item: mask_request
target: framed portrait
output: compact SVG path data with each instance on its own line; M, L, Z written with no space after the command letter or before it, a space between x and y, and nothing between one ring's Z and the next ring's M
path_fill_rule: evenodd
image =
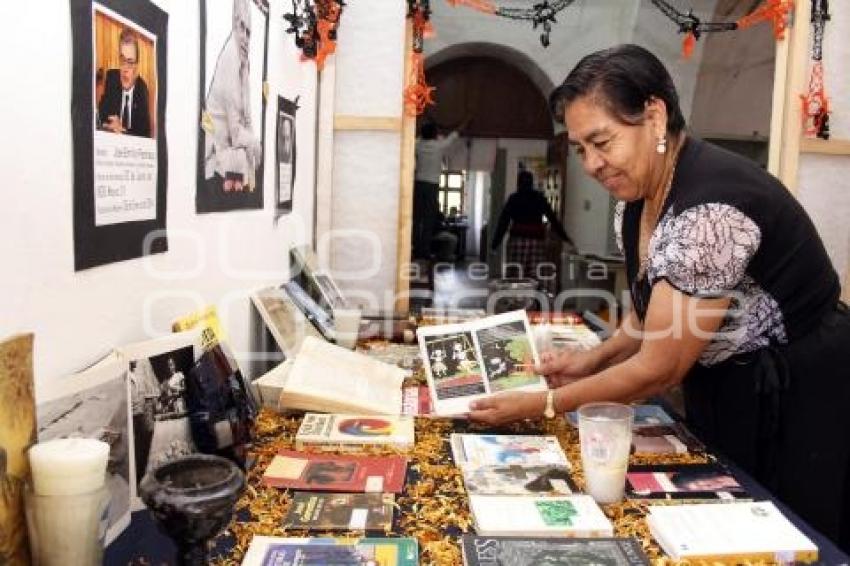
M211 2L200 0L200 78L197 169L196 212L206 213L245 209L259 209L263 207L263 188L265 153L265 120L267 89L268 0L231 0Z
M297 100L291 101L278 95L278 101L276 131L276 186L275 190L276 198L276 217L292 211L295 181L297 144L296 125Z
M167 251L166 212L167 153L164 122L166 91L167 14L147 0L70 0L73 43L72 126L74 150L74 234L75 270Z

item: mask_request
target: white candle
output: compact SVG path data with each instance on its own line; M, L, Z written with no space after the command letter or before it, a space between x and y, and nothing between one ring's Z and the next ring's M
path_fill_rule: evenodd
M84 438L68 438L52 440L34 445L29 451L30 464L34 491L38 495L72 495L88 493L96 490L103 486L110 445L102 441Z

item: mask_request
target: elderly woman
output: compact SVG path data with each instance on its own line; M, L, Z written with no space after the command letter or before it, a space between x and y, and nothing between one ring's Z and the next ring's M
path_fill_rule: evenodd
M544 353L541 369L552 388L546 393L505 393L474 403L470 418L493 424L569 411L587 402L605 400L626 402L649 397L682 382L688 423L704 440L756 477L811 524L847 549L850 543L850 313L839 301L839 281L813 224L800 205L783 186L754 163L687 135L678 97L668 72L656 57L640 46L624 45L585 56L550 98L557 119L564 121L585 170L619 201L614 227L626 262L634 307L613 337L591 352Z

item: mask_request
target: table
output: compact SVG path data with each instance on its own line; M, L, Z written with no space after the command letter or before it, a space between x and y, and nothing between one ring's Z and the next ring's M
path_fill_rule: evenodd
M472 518L469 512L460 472L453 466L446 438L452 431L543 434L556 434L574 466L576 483L583 486L576 430L562 418L550 423L528 422L492 430L465 422L442 419L416 419L417 443L412 451L405 492L398 497L401 512L396 514L392 532L419 538L421 564L457 566L462 563L454 537L472 528ZM279 522L290 497L285 491L260 486L259 479L277 449L290 447L300 419L293 417L283 417L264 410L257 422L258 438L255 450L256 464L249 474L250 489L242 499L229 532L217 538L213 564L237 565L253 534L284 536L306 536L303 531L283 531ZM175 549L173 543L157 531L148 512L134 512L132 524L107 550L105 562L108 566L174 564ZM627 502L602 507L614 523L616 536L634 536L640 540L651 559L662 557L660 550L650 540L648 530L642 518L646 503ZM850 557L798 518L779 502L775 502L795 525L814 541L820 550L820 564L831 566L850 564ZM767 491L740 469L731 465L734 475L756 499L772 499ZM663 458L664 462L693 461L694 455L668 455L661 457L632 456L632 463L646 463L653 458Z

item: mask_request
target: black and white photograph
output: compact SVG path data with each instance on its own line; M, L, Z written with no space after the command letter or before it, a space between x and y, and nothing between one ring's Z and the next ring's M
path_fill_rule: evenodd
M278 95L276 146L277 161L276 176L276 212L278 216L292 211L296 168L296 114L298 107L298 99L291 101Z
M125 366L113 355L89 369L58 381L55 385L37 406L37 433L39 442L60 438L93 438L110 444L110 451L107 466L106 484L110 494L110 501L106 539L109 543L129 524L131 503L131 469L133 457L132 444L133 440L130 426L127 377Z
M206 213L245 209L263 208L265 118L267 89L268 0L239 0L208 2L201 0L200 7L200 113L199 117L196 212Z
M144 358L129 361L129 375L132 400L132 415L134 431L136 464L136 481L138 486L145 474L158 465L177 457L195 452L185 399L185 376L195 360L193 345L180 348Z
M117 0L71 0L71 18L74 43L72 90L72 121L74 149L74 204L75 266L76 270L167 251L166 210L167 156L165 128L167 14L146 0L130 3Z

